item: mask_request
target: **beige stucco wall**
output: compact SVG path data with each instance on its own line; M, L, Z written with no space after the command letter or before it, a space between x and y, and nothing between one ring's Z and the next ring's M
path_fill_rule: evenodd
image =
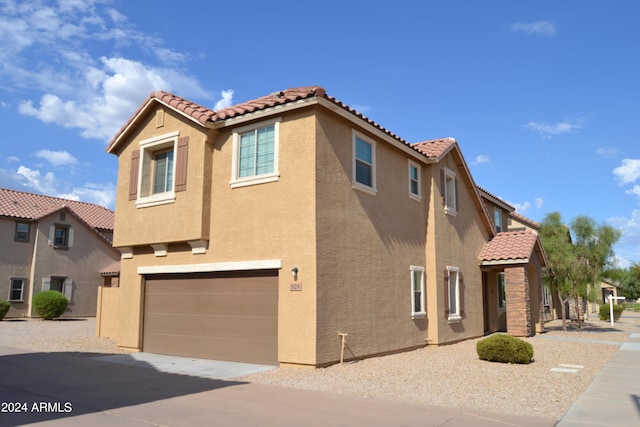
M73 280L73 286L72 297L63 316L68 317L81 316L96 316L97 290L103 279L99 272L100 269L107 266L119 258L119 254L109 244L80 222L71 214L67 212L62 220L59 211L49 216L41 219L37 224L37 253L33 270L33 294L42 291L43 277L57 276L66 277ZM54 249L48 244L50 227L56 224L68 224L74 231L74 239L73 246L66 249Z
M176 194L176 204L137 209L134 201L128 201L130 152L135 149L139 140L156 132L153 121L147 124L154 129L144 129L120 150L115 239L116 245L135 246L132 259L123 259L121 264L118 345L138 350L142 345L141 340L144 280L138 273L138 267L268 260L280 260L283 266L279 274L279 358L282 363L315 364L315 208L314 197L315 121L309 110L302 110L281 117L280 126L279 166L280 176L279 181L236 188L230 186L232 158L232 127L203 134L189 129L193 124L175 120L167 113L163 133L179 129L181 135L190 132L187 190ZM157 257L145 243L183 241L196 238L208 239L209 247L205 254L193 254L186 243L169 245L167 256ZM298 282L302 284L302 291L289 291L293 279L290 272L293 267L299 268ZM165 224L166 215L174 215L177 223L168 228Z
M28 315L31 260L33 256L35 229L33 224L30 225L30 237L28 242L14 241L16 222L12 219L6 219L0 219L0 236L3 236L3 241L2 256L0 256L0 299L8 300L10 291L10 278L21 278L26 279L23 294L23 302L11 302L11 308L5 317L20 317Z
M412 320L411 305L411 265L425 267L425 239L429 194L424 192L426 165L422 171L423 201L415 201L408 196L408 156L388 143L372 136L363 129L356 129L375 142L377 194L374 195L352 188L353 157L352 152L352 123L339 119L321 110L318 114L317 171L317 206L318 319L318 363L334 362L340 359L341 343L338 333L348 333L344 359L353 358L425 345L427 318Z
M430 315L429 334L430 343L441 344L483 335L484 330L482 287L482 276L477 257L490 237L479 210L477 195L472 192L476 185L469 182L457 152L453 149L436 165L432 168L430 178L434 201L429 219L427 260L429 267L427 278L428 284L428 312L436 316ZM458 267L464 287L463 296L464 314L462 320L457 322L449 322L444 314L445 292L444 280L447 266ZM457 215L446 214L444 209L441 176L441 169L445 166L456 173L458 198Z

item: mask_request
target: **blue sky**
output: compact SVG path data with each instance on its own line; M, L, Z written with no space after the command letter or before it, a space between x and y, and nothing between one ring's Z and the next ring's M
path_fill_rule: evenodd
M291 87L316 85L410 142L452 136L458 141L477 184L514 205L520 213L540 222L547 212L559 211L566 221L583 214L620 229L624 235L615 250L621 266L640 261L640 56L638 52L640 3L632 1L451 0L447 1L283 1L175 2L108 0L0 1L0 186L102 204L114 209L117 158L105 152L106 143L154 89L167 90L214 109Z

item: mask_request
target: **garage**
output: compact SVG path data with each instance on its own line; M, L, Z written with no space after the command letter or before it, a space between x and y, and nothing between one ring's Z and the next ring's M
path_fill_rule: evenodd
M274 365L278 364L277 342L278 282L277 270L183 274L162 274L145 276L143 334L143 352L189 357Z

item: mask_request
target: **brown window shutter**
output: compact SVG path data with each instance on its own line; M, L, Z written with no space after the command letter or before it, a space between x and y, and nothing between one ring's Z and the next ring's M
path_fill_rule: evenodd
M454 200L456 211L460 211L458 193L458 176L456 176L456 177L454 180Z
M178 139L177 155L176 164L176 171L175 192L186 191L187 174L188 154L188 150L189 136L185 136Z
M449 295L449 277L448 270L445 269L444 272L444 317L448 319L450 314Z
M446 185L445 172L443 167L440 171L441 185L441 190L440 188L441 193L442 205L445 206L446 204L446 200L445 196L446 190Z
M139 172L139 168L140 150L138 149L132 153L130 169L129 192L129 200L134 200L137 198L138 176Z

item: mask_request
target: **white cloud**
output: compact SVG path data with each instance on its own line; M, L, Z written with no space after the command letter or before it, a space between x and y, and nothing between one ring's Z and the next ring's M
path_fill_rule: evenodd
M635 195L640 197L640 185L636 185L638 184L634 185L632 189L628 190L625 191L626 194L630 194Z
M33 170L24 166L20 166L17 171L18 179L20 183L31 191L36 191L34 192L50 195L55 195L58 187L58 182L54 173L50 172L42 175L39 170Z
M76 158L66 151L52 151L43 149L35 153L35 157L47 160L52 166L65 166L77 164L79 162Z
M135 29L123 14L105 4L103 0L66 0L60 1L34 0L28 4L0 3L0 39L4 40L0 53L0 78L12 86L37 95L29 95L18 107L21 113L35 117L42 121L80 130L83 137L109 140L151 92L159 89L176 92L183 96L200 98L211 97L195 77L186 74L174 64L184 64L190 55L169 49L160 37L147 35ZM118 55L100 56L99 52L121 52L125 46L129 50L137 50L140 57L153 55L155 63L132 60ZM88 46L87 41L91 41L91 52Z
M569 133L573 133L583 128L584 123L584 119L580 118L580 119L567 120L556 123L550 123L535 121L529 122L525 127L541 134L546 139L550 139L552 136Z
M544 200L541 198L535 198L534 200L534 204L537 209L542 209L542 208L544 204Z
M508 202L509 204L513 206L518 213L523 214L531 207L531 203L527 201L523 203L516 203Z
M9 156L5 159L6 161L7 162L20 162L20 158L16 156Z
M222 99L221 99L215 104L214 109L215 111L220 110L228 107L232 105L233 103L233 97L234 91L232 90L223 90L221 93Z
M607 158L615 157L618 153L618 149L617 148L609 147L599 147L596 151L597 154L602 157Z
M516 23L512 24L511 29L516 32L522 32L526 33L530 35L539 35L551 37L555 36L557 34L557 30L555 25L549 21L535 21L537 22L523 23Z
M623 159L621 166L617 167L613 170L613 174L617 177L620 186L629 183L634 183L640 176L640 159Z
M477 165L490 162L490 158L488 156L484 155L478 155L475 160L471 162L471 165Z
M622 267L628 266L631 261L638 262L640 259L640 210L633 210L629 217L621 216L610 218L606 221L608 224L621 231L621 238L614 248L616 256Z

